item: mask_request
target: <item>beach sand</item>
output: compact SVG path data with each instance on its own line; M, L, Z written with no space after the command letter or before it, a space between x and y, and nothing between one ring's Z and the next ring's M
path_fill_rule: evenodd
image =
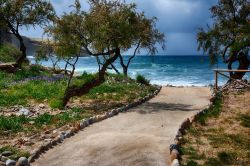
M84 130L57 146L47 152L32 164L32 166L116 166L164 166L169 165L169 145L174 142L174 139L180 124L187 118L192 116L198 111L202 109L209 104L209 100L211 96L210 89L206 87L163 87L161 91L156 97L145 103L115 117L102 121L84 129Z

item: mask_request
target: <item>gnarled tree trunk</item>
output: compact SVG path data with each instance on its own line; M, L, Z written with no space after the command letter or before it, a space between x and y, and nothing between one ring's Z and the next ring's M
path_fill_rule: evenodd
M240 70L248 70L250 65L250 60L248 58L247 54L246 54L242 52L241 51L237 57L238 52L237 54L236 51L232 57L231 56L228 62L228 69L231 70L232 70L232 64L237 61L239 62L239 65L237 69ZM242 79L246 73L244 72L230 72L230 77L234 79Z
M99 73L98 77L88 82L87 82L81 86L80 87L76 86L72 86L67 88L64 95L63 102L63 106L65 107L70 99L71 98L75 96L81 96L88 93L91 89L100 85L105 82L105 74L108 67L111 64L117 59L120 53L120 49L116 49L116 50L113 56L106 60L102 67L99 71Z
M17 62L16 62L19 68L21 68L23 63L26 61L28 61L27 58L26 51L26 47L23 40L22 36L18 34L15 34L15 35L19 41L20 43L20 50L22 54L20 58L18 58Z

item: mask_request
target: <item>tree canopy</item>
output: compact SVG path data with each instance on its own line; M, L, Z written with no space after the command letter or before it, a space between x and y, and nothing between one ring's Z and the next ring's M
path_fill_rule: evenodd
M150 52L155 53L157 49L156 48L156 43L164 43L164 35L155 28L155 24L156 18L148 18L142 13L136 12L136 5L133 3L128 4L119 0L112 1L102 0L89 0L90 7L89 11L82 11L81 8L80 2L76 0L72 10L69 14L65 13L62 17L55 19L54 24L47 29L48 34L54 39L54 49L57 55L63 57L82 56L84 55L93 56L102 61L99 70L98 77L91 82L85 84L80 87L69 87L65 95L64 106L70 98L76 95L82 95L88 92L92 87L97 86L104 82L104 76L108 67L124 52L140 43L140 48L148 49Z
M219 0L218 4L214 6L210 9L214 23L212 27L208 27L208 31L201 28L198 33L197 38L199 45L198 50L202 49L209 54L212 59L213 60L219 56L222 56L224 62L228 64L228 68L232 70L232 64L238 61L239 65L238 69L248 69L250 62L248 55L250 48L250 1L246 0ZM236 78L242 78L245 73L230 73L230 76Z
M20 33L20 27L24 27L28 28L31 26L35 27L36 25L41 26L46 24L50 20L54 17L55 13L51 3L46 0L0 0L0 26L5 28L8 32L8 33L13 34L16 36L20 43L20 51L22 52L22 56L16 62L20 65L19 66L25 61L26 57L26 48L24 44L23 39Z

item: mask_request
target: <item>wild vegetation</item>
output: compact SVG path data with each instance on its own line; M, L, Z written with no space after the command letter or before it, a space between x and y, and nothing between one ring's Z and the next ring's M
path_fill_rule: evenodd
M3 62L1 63L13 62L21 56L21 54L19 50L15 47L9 44L0 44L0 63Z

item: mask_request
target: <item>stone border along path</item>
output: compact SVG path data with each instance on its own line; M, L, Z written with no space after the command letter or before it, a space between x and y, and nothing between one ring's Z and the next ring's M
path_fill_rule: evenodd
M160 93L156 96L159 91L158 89L152 96L148 96L141 100L126 106L127 107L112 110L104 115L98 116L81 121L78 128L73 128L69 131L62 133L57 139L45 143L31 155L28 162L32 162L37 159L32 165L37 166L49 165L52 166L69 166L67 165L81 166L85 165L92 166L114 166L118 165L153 166L164 166L170 164L170 160L169 147L174 140L180 124L182 123L181 127L185 127L186 121L183 124L182 121L194 115L207 106L211 95L209 88L205 87L191 87L187 88L167 87L163 87ZM86 128L89 125L105 119L106 120ZM139 106L138 105L153 97L156 97L145 103ZM83 128L86 129L74 136L73 135ZM57 144L69 137L72 139L66 139L64 144ZM119 114L129 109L129 112ZM119 116L113 117L118 114ZM172 147L171 149L176 149Z
M198 118L205 114L209 111L209 107L210 108L215 104L212 102L202 110L198 112L194 115L189 118L188 118L182 122L178 130L174 140L174 143L170 145L170 156L171 156L170 160L171 166L178 166L182 165L180 163L181 158L180 147L183 142L183 135L185 135L187 130L192 126L192 124L196 122ZM209 100L212 101L214 100L212 99L216 97L214 97Z
M4 163L0 161L0 165L13 166L29 166L35 159L39 158L42 153L44 153L50 149L53 148L61 143L67 138L69 138L80 131L81 130L90 125L101 121L119 114L120 112L124 112L131 108L132 108L145 102L149 100L155 96L160 92L161 88L161 86L153 85L157 88L155 92L150 94L143 98L139 99L139 100L120 108L111 110L111 111L104 113L106 114L94 116L90 118L81 120L76 127L71 127L70 130L65 131L60 134L59 136L54 139L45 139L43 144L38 148L34 150L33 151L31 155L28 159L24 157L20 157L18 161L17 162L7 158L9 157L2 156L6 158L5 160L6 162ZM63 126L57 129L63 128L65 127ZM0 156L0 160L2 158L1 154ZM50 129L52 130L50 131L54 130L56 129Z

